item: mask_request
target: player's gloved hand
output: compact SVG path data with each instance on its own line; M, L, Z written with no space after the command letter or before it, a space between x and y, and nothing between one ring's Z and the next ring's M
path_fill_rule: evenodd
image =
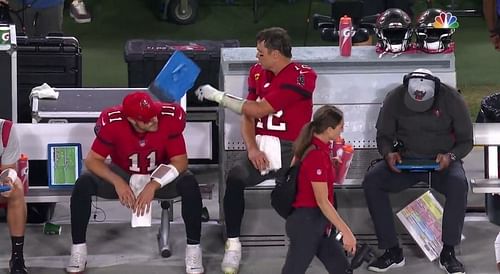
M220 91L208 84L198 87L195 91L196 95L200 101L207 100L216 102L220 104L225 94L225 92Z
M388 153L385 157L385 160L390 170L394 171L393 172L399 173L402 171L397 168L394 166L398 163L401 163L402 161L400 154L397 152L390 152L392 153Z

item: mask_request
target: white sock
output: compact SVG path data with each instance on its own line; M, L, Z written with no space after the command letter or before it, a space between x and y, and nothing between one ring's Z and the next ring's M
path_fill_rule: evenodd
M227 241L227 249L236 250L240 249L241 248L241 244L238 236L233 238L228 238Z

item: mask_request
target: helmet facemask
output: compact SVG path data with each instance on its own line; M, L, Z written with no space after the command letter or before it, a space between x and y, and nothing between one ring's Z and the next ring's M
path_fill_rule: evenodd
M378 50L382 52L399 53L406 51L410 47L411 43L411 39L412 33L411 29L401 28L391 28L387 29L378 30L377 34L379 38L379 43L377 44Z
M411 19L404 11L394 8L385 10L377 19L375 31L378 37L378 41L376 50L380 53L385 53L387 52L397 54L407 51L411 45L412 28Z
M452 44L452 36L456 29L449 29L445 28L441 29L429 28L418 28L416 31L416 40L417 48L427 53L440 53L444 52L449 49Z

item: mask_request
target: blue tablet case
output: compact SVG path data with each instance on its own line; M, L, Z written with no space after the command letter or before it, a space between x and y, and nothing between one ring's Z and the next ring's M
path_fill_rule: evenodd
M200 72L200 69L193 61L180 51L175 51L173 55L169 59L155 79L149 86L149 90L162 101L169 102L178 101L185 95L188 90L192 88Z
M0 185L0 192L10 191L9 190L11 189L10 186L6 185Z
M76 181L80 175L82 170L82 149L80 143L52 143L47 145L48 150L47 153L48 157L47 163L49 184L47 185L52 188L65 187L73 187Z
M436 163L435 160L425 159L403 159L402 163L399 163L395 165L395 167L403 171L416 172L425 172L437 170L439 167L439 163Z

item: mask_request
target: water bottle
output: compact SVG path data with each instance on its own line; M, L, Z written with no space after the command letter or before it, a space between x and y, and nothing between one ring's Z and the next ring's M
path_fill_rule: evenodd
M341 184L342 184L346 176L352 160L354 151L354 147L350 144L346 144L342 146L341 162L338 167L337 170L337 174L336 183Z
M339 45L340 55L346 57L351 56L352 42L352 36L353 32L352 19L346 15L344 15L344 16L340 18L339 29Z
M26 154L21 154L17 164L18 176L21 181L23 184L24 191L26 194L29 188L29 169L28 158Z
M330 157L333 162L334 157L338 157L338 159L341 159L342 153L342 148L345 143L344 139L343 138L339 136L340 137L337 137L335 141L331 142L329 146L330 150Z

